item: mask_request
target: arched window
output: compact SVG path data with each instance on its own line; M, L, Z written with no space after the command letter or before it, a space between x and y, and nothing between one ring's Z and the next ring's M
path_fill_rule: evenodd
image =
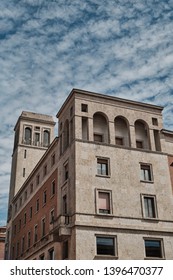
M69 145L69 122L70 121L66 120L64 126L64 151Z
M118 145L129 147L130 145L130 140L129 125L127 121L124 117L119 116L117 117L116 117L114 122L115 128L115 144Z
M44 130L43 137L43 146L46 147L50 144L50 132L48 130Z
M145 122L141 120L137 120L135 123L135 127L136 143L136 148L145 149L150 149L150 148L149 131L148 126Z
M32 132L31 128L27 127L25 129L25 143L31 145Z
M97 142L102 142L109 143L109 129L108 124L107 117L106 117L101 113L95 113L93 117L93 125L94 141Z

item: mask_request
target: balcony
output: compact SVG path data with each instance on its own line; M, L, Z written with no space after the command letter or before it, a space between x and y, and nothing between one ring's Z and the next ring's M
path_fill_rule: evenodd
M51 225L51 233L53 233L53 237L54 241L56 241L60 242L64 240L71 235L71 217L67 215L65 216L60 215Z

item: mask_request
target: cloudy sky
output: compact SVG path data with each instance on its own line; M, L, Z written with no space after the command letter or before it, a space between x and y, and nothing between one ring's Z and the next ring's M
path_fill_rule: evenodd
M7 198L9 185L11 162L11 157L13 145L13 128L19 115L24 110L39 112L54 116L73 87L135 100L165 106L164 113L164 127L173 131L173 0L34 0L0 0L0 134L0 225L6 224Z

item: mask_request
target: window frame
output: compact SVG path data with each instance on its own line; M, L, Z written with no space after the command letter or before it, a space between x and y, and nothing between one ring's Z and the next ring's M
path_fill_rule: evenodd
M141 194L142 206L142 215L144 219L154 220L158 220L158 213L157 204L156 195L148 194ZM147 199L151 199L153 200L152 211L154 210L154 213L153 211L154 215L152 217L148 215L146 215L145 202L145 198ZM147 209L148 212L151 210Z
M144 257L145 255L144 259L151 259L149 260L158 259L156 260L161 259L165 259L165 254L163 240L162 238L158 238L150 237L152 238L148 237L145 237L143 238L144 242ZM147 251L146 244L145 242L147 241L156 242L160 242L160 252L161 256L160 257L154 256L147 256Z
M113 210L112 195L112 190L101 189L97 189L95 190L96 194L96 214L100 215L104 215L109 216L113 215ZM108 194L109 198L109 213L106 213L106 211L104 212L105 211L101 212L100 210L101 210L99 207L99 193L103 193Z
M96 176L101 177L110 177L110 158L96 156L98 157L96 157L97 161L97 171ZM99 168L98 169L98 164L99 164L101 165L101 169L102 171L102 165L104 165L106 166L106 174L103 173L105 172L100 171L102 172L100 173L98 172Z
M97 234L95 235L96 251L96 257L103 258L105 259L105 257L108 258L116 258L116 259L118 258L117 245L117 236L113 235L105 235ZM113 240L113 244L111 250L113 250L113 254L102 253L98 253L99 249L98 246L98 242L96 241L100 238L105 239L109 240L107 239ZM106 245L105 247L107 247Z
M148 163L144 163L140 162L140 181L143 182L152 183L154 182L153 173L152 164ZM149 171L147 175L145 174L147 170L148 171ZM148 181L147 177L148 175L149 179Z
M51 197L53 197L54 196L56 192L56 188L55 179L51 182Z

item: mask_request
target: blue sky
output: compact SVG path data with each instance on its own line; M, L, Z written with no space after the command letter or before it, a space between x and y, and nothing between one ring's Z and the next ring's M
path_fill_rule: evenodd
M33 111L46 114L55 115L72 88L78 88L158 105L164 106L164 127L173 131L173 0L65 0L0 0L0 7L0 118L1 122L0 131L0 225L6 224L7 200L9 186L11 163L11 157L13 145L13 129L17 119L23 110Z

